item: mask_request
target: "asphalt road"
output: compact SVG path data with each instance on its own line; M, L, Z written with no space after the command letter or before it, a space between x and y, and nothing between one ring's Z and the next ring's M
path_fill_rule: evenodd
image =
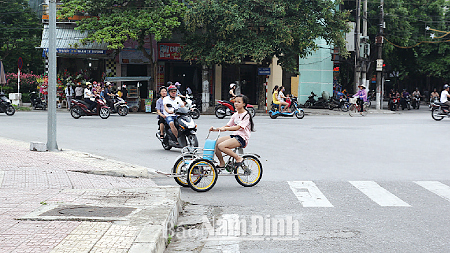
M450 248L449 240L450 176L449 170L450 158L445 155L447 130L450 126L450 118L437 122L432 120L430 112L425 107L418 111L408 111L392 114L370 114L365 117L350 117L346 114L305 116L302 120L291 118L280 118L273 120L266 116L254 117L256 129L245 152L258 153L262 158L264 173L262 181L256 187L244 188L237 184L233 177L220 177L215 187L207 193L196 193L188 188L182 189L182 199L190 203L211 206L217 209L217 220L223 221L232 217L246 224L248 229L232 240L228 246L231 252L448 252ZM155 136L156 126L155 114L130 114L124 118L113 114L108 120L102 120L98 117L84 117L75 121L67 112L58 112L58 147L88 152L169 172L180 150L164 151ZM45 112L17 112L12 118L0 113L1 136L24 141L46 141L47 116ZM202 146L208 127L225 125L229 117L222 121L212 116L202 115L197 122L199 141ZM294 236L281 235L282 228L276 227L273 233L257 224L273 224L272 219L288 224L291 218L299 223L298 229L293 228ZM160 185L176 184L171 178L154 179Z

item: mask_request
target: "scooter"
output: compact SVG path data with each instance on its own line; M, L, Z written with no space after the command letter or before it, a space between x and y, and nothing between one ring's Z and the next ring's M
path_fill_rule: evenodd
M34 110L35 109L41 109L46 110L47 106L45 99L41 98L40 98L34 91L30 93L30 98L31 104Z
M311 94L308 98L304 105L305 108L330 108L329 105L328 101L327 101L322 97L318 98L318 100L314 100L316 99L314 98L318 96L313 92L311 92Z
M89 105L84 101L75 99L72 100L70 108L70 112L72 117L76 119L80 118L82 116L91 116L98 115L103 119L107 119L110 115L110 109L103 100L98 95L95 99L96 105L96 107L91 111L88 110Z
M291 105L289 109L292 112L282 112L283 106L282 106L280 111L279 109L279 105L275 104L272 104L271 110L268 112L270 117L270 118L275 119L279 116L286 117L293 117L294 115L298 118L296 119L301 119L305 116L304 110L300 108L297 101L297 97L290 97L291 101Z
M235 113L236 111L234 105L235 104L229 101L219 100L218 99L215 109L215 116L220 119L222 119L226 116L229 116ZM247 104L246 108L252 117L255 117L256 112L254 107L252 105L248 104Z
M112 97L113 105L113 107L109 109L111 109L111 113L117 113L121 116L125 116L128 114L129 110L129 108L126 101L117 95L115 95L113 99Z
M438 102L434 102L432 105L432 109L431 114L433 119L437 121L439 121L443 119L446 116L450 117L450 111L449 106L443 103Z
M396 97L392 98L391 97L391 101L389 105L389 109L392 111L397 111L399 104L399 102L400 98Z
M400 102L402 109L402 110L406 109L410 110L411 108L411 98L409 95L405 97L402 104L402 101L400 101L401 103Z
M0 113L5 113L9 116L10 116L14 115L15 111L15 109L13 105L12 105L10 100L6 97L6 96L3 92L1 93L0 94Z
M421 99L419 95L415 95L413 98L412 105L413 109L419 109L420 105L420 101Z
M169 150L173 147L178 148L182 148L188 146L194 147L198 147L198 140L196 135L197 127L193 120L189 114L189 110L185 107L180 107L173 112L178 116L174 122L176 128L178 132L178 138L176 138L168 124L164 123L164 136L162 139L159 135L159 127L156 136L160 141L162 145L165 150Z
M200 116L200 111L197 107L196 104L193 99L193 96L189 95L186 95L186 100L185 98L186 105L184 105L188 108L190 116L194 119L198 119Z

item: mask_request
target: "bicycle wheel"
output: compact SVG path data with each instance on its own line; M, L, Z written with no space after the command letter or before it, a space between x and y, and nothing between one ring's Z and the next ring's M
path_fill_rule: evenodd
M188 170L187 177L187 181L190 187L194 190L198 192L205 192L213 188L217 180L218 175L216 169L214 165L210 160L204 159L196 159L191 162Z
M255 185L261 180L263 172L262 164L261 163L257 157L252 155L244 155L243 158L244 160L241 166L240 166L234 170L235 176L236 181L241 185L245 187L251 187Z
M174 174L181 175L180 177L174 177L174 180L181 186L185 187L189 186L188 182L187 181L187 173L189 166L190 162L194 159L194 155L185 155L183 160L183 157L179 157L175 163L172 169L172 173Z
M352 117L358 113L357 108L358 108L355 104L351 104L349 108L349 112L348 110L350 116L352 116Z

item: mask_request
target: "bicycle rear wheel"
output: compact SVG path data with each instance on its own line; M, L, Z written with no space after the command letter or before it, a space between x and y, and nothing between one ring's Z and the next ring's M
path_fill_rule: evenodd
M181 186L185 187L189 186L188 182L187 181L187 172L189 167L188 167L191 161L193 160L194 156L192 155L186 155L183 157L179 157L175 163L173 167L172 172L174 174L180 175L180 177L174 177L174 180Z
M261 163L257 157L252 155L246 155L242 157L244 160L241 166L240 166L234 170L235 176L236 181L241 185L245 187L251 187L255 185L261 180L263 172L263 169Z
M204 159L196 159L191 162L188 170L187 177L187 181L190 187L194 190L198 192L204 192L208 191L213 188L217 180L218 175L216 169L214 165L210 160Z
M358 113L357 110L357 106L355 104L351 104L349 108L349 112L348 110L350 116L352 117L356 115Z

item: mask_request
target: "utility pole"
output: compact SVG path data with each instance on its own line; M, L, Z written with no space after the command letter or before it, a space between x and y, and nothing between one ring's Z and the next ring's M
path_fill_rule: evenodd
M383 100L382 97L382 80L383 66L382 49L384 30L384 0L380 0L380 16L379 33L376 39L378 55L376 67L377 74L376 95L376 109L378 110L382 109Z
M49 64L48 87L48 112L47 135L47 149L50 151L57 151L58 149L56 138L56 93L57 71L56 44L56 0L49 0L49 43L48 56Z
M370 51L366 50L369 45L368 44L369 42L367 38L367 0L363 0L363 23L362 27L363 31L362 34L364 39L363 58L361 62L361 79L363 84L366 85L366 89L369 89L369 85L367 85L367 62L369 55L369 54L366 55L366 51L367 53Z
M360 76L360 63L359 59L360 55L360 7L361 3L360 0L356 0L356 15L355 36L355 64L354 83L355 81L354 89L355 93L358 89L359 82Z

